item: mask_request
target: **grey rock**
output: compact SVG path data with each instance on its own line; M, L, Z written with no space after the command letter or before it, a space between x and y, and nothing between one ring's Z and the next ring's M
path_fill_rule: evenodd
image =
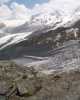
M0 95L5 95L9 92L10 88L11 84L10 86L9 82L2 80L0 80Z
M26 97L24 96L28 97L26 96L31 96L35 94L40 88L40 84L37 80L33 79L25 79L27 80L22 79L20 80L19 80L16 82L19 95L22 96Z

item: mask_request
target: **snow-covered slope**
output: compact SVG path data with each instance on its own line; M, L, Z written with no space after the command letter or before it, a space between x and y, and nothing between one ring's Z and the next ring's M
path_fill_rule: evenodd
M21 33L15 34L9 34L5 36L0 38L0 49L2 49L10 45L19 43L20 42L25 40L26 39L27 41L27 37L31 34L33 33L30 32L28 33L23 33L19 34Z

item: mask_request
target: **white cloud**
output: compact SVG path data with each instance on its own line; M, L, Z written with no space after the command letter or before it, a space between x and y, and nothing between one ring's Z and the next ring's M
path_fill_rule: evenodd
M12 3L11 8L12 8L13 16L17 19L26 19L24 20L29 21L31 16L30 9L29 9L22 4L22 5L16 3Z
M5 18L5 20L10 19L14 20L12 19L18 20L25 21L23 20L28 21L29 21L31 17L30 9L29 9L23 5L16 3L12 3L10 6L10 7L5 4L2 4L0 7L0 20L4 20Z
M65 14L69 14L74 12L76 10L74 9L78 9L76 8L80 6L80 0L50 0L49 4L52 6L53 6L53 8L59 11L63 11Z
M80 8L80 0L48 0L50 1L41 5L35 5L34 9L31 11L34 13L45 13L57 11L62 14L64 15L68 15L73 13L77 8Z
M0 7L0 19L4 19L12 17L11 16L12 12L8 6L4 5L3 5L1 6Z
M0 4L6 3L12 0L0 0Z

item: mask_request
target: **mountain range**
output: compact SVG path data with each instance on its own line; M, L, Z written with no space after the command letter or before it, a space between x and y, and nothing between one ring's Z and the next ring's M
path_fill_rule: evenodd
M60 14L56 11L55 13L44 13L33 15L30 21L28 22L26 22L20 25L14 26L8 26L3 22L4 23L0 23L0 59L13 59L23 57L27 55L34 56L39 56L44 57L49 56L49 51L54 50L57 48L61 47L65 43L68 41L77 40L79 40L80 36L80 17L78 9L73 15L64 16Z

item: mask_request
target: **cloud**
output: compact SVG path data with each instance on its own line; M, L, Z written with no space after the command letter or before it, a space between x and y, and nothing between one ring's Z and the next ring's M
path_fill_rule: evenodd
M28 21L29 19L30 21L31 14L31 10L26 7L24 6L26 5L16 3L12 3L11 8L12 8L13 16L17 19L24 19Z
M75 10L79 8L80 8L80 0L49 0L48 2L41 5L35 5L35 6L32 12L35 13L35 12L38 13L44 13L55 12L56 11L60 13L61 14L67 16L65 15L69 15L75 12ZM79 9L79 10L80 10L80 9Z
M0 7L0 20L3 20L6 19L4 20L11 19L21 20L24 21L22 20L29 21L31 17L31 13L30 12L31 10L26 7L22 4L19 4L14 2L14 3L11 4L10 7L5 4L2 4Z
M0 4L7 3L12 0L0 0Z
M49 3L49 4L52 8L53 5L53 9L55 9L59 11L63 11L65 14L69 14L74 12L77 8L78 7L80 6L80 0L50 0Z
M4 5L0 6L0 19L6 19L11 17L12 12L8 6Z

